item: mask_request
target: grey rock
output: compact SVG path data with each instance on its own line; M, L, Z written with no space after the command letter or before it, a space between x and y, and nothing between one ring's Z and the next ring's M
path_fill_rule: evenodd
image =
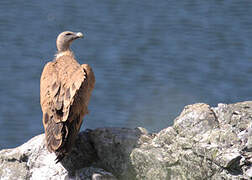
M138 147L146 138L141 139L141 136L148 136L147 131L140 128L131 129L127 128L99 128L95 130L87 130L80 133L76 141L75 146L70 154L60 163L55 164L56 155L47 151L45 144L44 133L33 138L26 143L16 148L4 150L0 151L0 158L1 162L0 167L0 179L35 179L33 180L42 179L40 180L47 179L92 179L116 179L113 174L120 178L129 178L135 175L131 166L130 160L129 156L133 148Z
M180 115L174 121L174 125L162 130L157 133L148 133L146 129L142 128L128 129L130 128L100 128L93 130L87 130L80 133L76 141L75 146L72 151L61 163L55 164L55 154L48 152L45 146L44 134L36 136L24 144L16 148L0 150L0 179L60 179L64 180L71 179L109 180L120 179L215 179L252 179L252 102L248 101L229 105L225 104L219 104L218 107L210 107L209 105L201 103L186 106Z
M212 108L205 104L197 104L186 106L180 116L176 118L173 127L169 127L159 132L153 140L146 144L134 149L131 154L131 158L136 172L137 179L243 179L250 179L252 168L252 155L249 141L251 138L250 130L252 121L252 102L244 102L229 105L221 104L217 108Z

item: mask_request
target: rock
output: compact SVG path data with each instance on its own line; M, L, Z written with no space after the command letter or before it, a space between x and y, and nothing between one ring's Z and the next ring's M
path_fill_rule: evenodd
M88 179L97 180L116 180L115 176L111 173L107 172L100 168L89 167L87 168L83 168L79 170L77 170L75 174L76 180Z
M133 148L138 147L142 143L141 136L145 135L148 131L144 131L140 128L133 129L125 128L99 128L95 130L87 130L80 133L76 141L75 146L70 154L60 163L55 164L56 155L47 151L45 144L44 133L33 138L26 143L16 148L4 150L0 151L0 158L1 162L0 167L0 179L35 179L33 180L42 179L98 179L106 180L115 179L114 173L117 177L128 178L134 176L130 162L130 154ZM105 171L104 169L111 171L109 172Z
M55 154L48 152L45 146L44 134L36 136L24 144L16 148L0 150L0 179L76 179L80 180L84 179L101 180L130 179L241 179L252 179L252 102L248 101L229 105L221 104L213 108L206 104L202 103L186 106L178 118L176 118L173 126L162 130L159 133L153 134L148 133L144 128L137 128L133 129L125 128L100 128L93 130L87 130L80 133L76 141L75 146L72 151L61 163L55 164Z
M131 154L132 163L135 170L137 179L243 179L251 179L252 163L251 139L252 109L252 102L244 102L240 103L227 105L221 104L216 108L212 108L205 104L197 104L186 106L180 116L176 118L173 127L168 127L157 134L155 138L147 144L143 144L139 147L134 149Z

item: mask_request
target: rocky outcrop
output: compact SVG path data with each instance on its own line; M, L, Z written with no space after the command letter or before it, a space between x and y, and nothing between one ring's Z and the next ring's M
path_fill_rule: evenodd
M168 179L248 179L252 178L252 102L243 102L229 105L221 104L212 108L206 104L199 104L189 105L185 107L180 116L176 118L172 127L169 127L157 133L150 134L143 128L130 129L126 128L100 128L93 130L87 130L79 134L76 144L73 150L61 163L55 164L55 154L48 152L45 146L44 134L36 136L26 143L14 149L6 149L0 151L0 179L94 179L98 180L103 179Z

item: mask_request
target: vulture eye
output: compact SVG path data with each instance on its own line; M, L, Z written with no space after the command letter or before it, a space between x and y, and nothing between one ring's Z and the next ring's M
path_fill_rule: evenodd
M68 36L69 35L73 35L70 33L66 33L68 34L64 34Z

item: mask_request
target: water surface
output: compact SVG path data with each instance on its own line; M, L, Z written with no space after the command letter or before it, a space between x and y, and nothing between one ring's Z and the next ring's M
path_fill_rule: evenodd
M90 113L84 120L82 131L86 128L109 127L133 127L141 126L146 128L150 131L157 131L170 125L179 114L185 105L202 102L215 106L219 103L231 103L248 100L252 100L252 8L252 4L247 1L223 0L208 1L190 0L172 1L168 0L150 1L117 1L111 0L104 2L93 0L83 1L79 0L71 1L64 0L24 1L12 0L14 1L0 1L0 113L0 148L14 147L43 132L42 117L39 101L39 83L41 72L45 63L53 59L56 50L55 41L58 33L65 30L82 31L86 38L75 41L72 47L80 63L88 63L93 67L96 77L96 85L89 107Z

